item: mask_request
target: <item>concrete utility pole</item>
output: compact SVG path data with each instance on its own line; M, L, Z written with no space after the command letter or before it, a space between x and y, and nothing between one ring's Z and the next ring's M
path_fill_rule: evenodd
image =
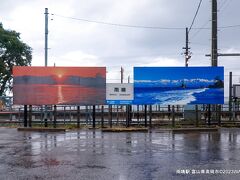
M212 38L211 43L212 41L211 46L211 66L218 66L218 46L217 41L218 43L217 38L217 0L212 0Z
M48 10L48 8L45 8L45 14L44 12L45 16L45 67L47 67L48 63L48 13L49 15ZM47 105L45 105L44 108L44 115L45 127L47 127Z
M45 14L44 12L45 16L45 66L49 65L48 64L48 16L49 12L48 14L48 8L45 8Z
M123 83L123 79L124 77L123 76L124 70L121 66L121 72L120 70L121 76L121 85Z
M240 53L218 53L218 46L217 27L217 0L212 0L212 35L211 54L207 54L204 56L211 57L211 65L214 66L218 66L218 57L221 56L240 56Z
M233 98L232 93L232 89L233 91L232 84L232 72L229 72L229 120L232 120L232 96Z
M188 62L191 57L191 53L189 51L190 47L188 46L189 44L189 37L188 39L189 32L187 27L186 30L186 43L185 47L182 48L185 49L184 56L185 54L185 67L188 67Z
M221 56L240 56L240 53L218 53L218 48L217 41L218 43L217 31L217 0L212 0L212 39L211 54L206 54L205 56L211 57L211 66L218 66L218 57ZM229 78L229 105L230 119L231 121L232 103L232 72L230 72Z

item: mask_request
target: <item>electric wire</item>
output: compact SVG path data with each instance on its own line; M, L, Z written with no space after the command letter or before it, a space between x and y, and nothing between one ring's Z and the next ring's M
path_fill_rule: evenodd
M220 5L219 10L221 14L228 6L232 0L226 0Z
M112 26L116 26L130 28L150 29L163 30L184 30L187 28L183 27L168 27L152 26L134 25L127 24L123 24L108 22L92 20L80 18L78 18L66 16L55 14L51 14L62 18L74 20L87 22L90 23L94 23L106 25ZM240 27L240 24L235 24L237 25L231 25L221 26L217 28L229 28ZM190 29L199 30L209 30L212 28L200 27L193 27Z
M151 26L145 26L137 25L123 24L108 22L92 20L87 19L79 18L64 16L56 14L51 14L62 18L63 18L75 20L88 22L93 23L101 24L106 25L115 26L131 28L135 28L148 29L153 29L170 30L182 30L186 28L181 27L167 27Z
M191 37L190 35L190 39L192 39L196 37L201 31L202 30L204 29L202 28L206 28L206 27L209 23L210 21L209 20L207 21L202 25L200 29L198 29Z
M200 0L196 11L193 19L189 29L188 32L188 34L191 30L197 16L202 2L202 0Z

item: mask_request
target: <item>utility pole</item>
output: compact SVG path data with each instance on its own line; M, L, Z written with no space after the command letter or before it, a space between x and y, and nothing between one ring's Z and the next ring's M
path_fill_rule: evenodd
M218 41L217 32L217 0L212 0L212 31L211 48L211 66L218 66L218 46L217 41L218 43L217 39Z
M205 56L211 57L211 66L218 66L218 57L221 56L240 56L240 53L227 53L221 54L223 53L218 53L218 46L217 41L218 43L217 30L217 0L212 0L212 32L211 49L211 54L206 54ZM231 95L232 87L232 74L230 71L229 93L229 110L230 114L232 110L232 93ZM230 115L230 121L231 119L231 113Z
M229 119L231 122L232 118L232 96L233 98L232 93L232 89L233 91L232 84L232 72L229 72Z
M49 15L48 10L48 8L45 8L45 14L44 12L45 16L45 67L47 67L48 63L48 13ZM45 105L44 108L44 115L45 127L47 127L47 105Z
M48 16L49 12L48 14L48 8L45 8L45 14L44 12L45 16L45 66L49 65L48 64Z
M186 30L186 42L185 47L182 48L185 49L184 56L185 54L185 67L188 67L188 62L191 57L191 53L189 51L190 47L189 46L189 37L188 39L189 32L187 27Z
M218 44L217 29L217 0L212 0L212 23L211 40L211 66L213 67L217 67L218 65L218 49L217 42ZM209 110L208 119L208 124L209 126L211 122L211 118L212 116L214 120L215 118L216 120L216 105L212 105L212 106L209 104L208 108L209 106L208 112ZM209 112L211 112L211 107L212 107L213 112L214 110L213 116L210 115L213 114Z
M217 28L217 0L212 0L212 33L211 50L211 54L207 54L204 56L211 57L211 65L214 66L218 66L218 57L221 56L240 56L240 53L218 53L218 45Z
M121 85L123 83L123 79L124 77L123 76L124 70L121 66L121 72L120 70L121 76Z

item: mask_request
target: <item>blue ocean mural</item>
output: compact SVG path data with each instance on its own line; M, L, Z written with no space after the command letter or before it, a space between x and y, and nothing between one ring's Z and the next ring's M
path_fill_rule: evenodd
M154 104L171 105L202 104L224 104L224 67L134 67L134 104Z

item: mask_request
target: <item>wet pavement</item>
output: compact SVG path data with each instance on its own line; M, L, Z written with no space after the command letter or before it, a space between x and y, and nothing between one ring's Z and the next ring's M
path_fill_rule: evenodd
M63 133L18 132L16 129L6 128L0 128L0 180L30 180L37 179L66 180L70 179L75 180L93 180L97 179L104 180L124 180L177 179L240 179L240 129L223 129L218 132L206 132L182 133L174 134L168 131L160 133L155 131L151 133L129 132L125 133L113 133L89 130L72 131Z

